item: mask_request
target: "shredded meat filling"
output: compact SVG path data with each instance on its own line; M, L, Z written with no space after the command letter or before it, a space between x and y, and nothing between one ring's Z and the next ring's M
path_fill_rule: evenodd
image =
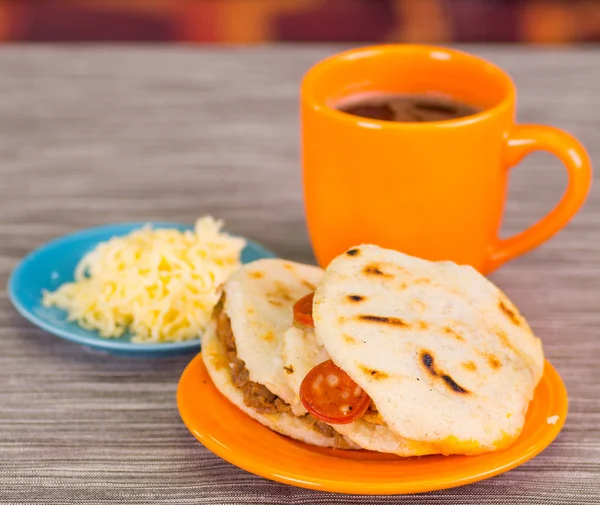
M281 399L269 391L264 385L254 382L249 379L249 373L244 362L237 355L237 351L234 337L229 318L222 309L222 302L215 310L215 315L217 326L217 333L218 337L223 344L225 346L233 383L236 387L242 391L245 404L260 413L291 412L290 406Z
M223 298L215 308L214 315L216 323L217 336L226 349L226 354L232 378L233 384L242 391L245 405L263 414L268 413L291 413L291 406L284 401L263 385L250 380L248 371L243 360L239 359L234 336L229 318L223 309ZM311 423L313 429L327 437L336 437L340 436L332 427L307 414L304 418Z

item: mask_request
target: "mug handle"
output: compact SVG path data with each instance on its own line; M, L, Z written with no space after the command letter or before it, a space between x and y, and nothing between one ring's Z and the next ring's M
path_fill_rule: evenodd
M538 125L516 125L510 133L507 140L505 164L510 168L518 163L527 155L536 150L548 151L556 156L563 162L568 174L568 181L566 189L559 203L545 216L529 228L507 239L499 239L493 247L488 264L488 271L496 269L504 263L531 250L547 240L564 227L583 204L590 189L592 173L591 163L584 147L571 135L557 128Z

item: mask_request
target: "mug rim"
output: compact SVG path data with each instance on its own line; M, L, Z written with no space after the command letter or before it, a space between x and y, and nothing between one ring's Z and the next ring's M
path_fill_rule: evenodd
M339 52L319 61L310 68L303 77L301 84L301 101L320 113L325 114L336 120L348 122L356 125L374 129L389 128L397 129L428 128L444 128L462 126L478 123L489 119L508 108L514 107L516 100L516 87L511 77L499 66L482 57L461 50L440 46L420 44L383 44L364 46ZM435 59L447 59L443 54L458 58L470 60L474 65L484 66L499 79L502 80L506 91L504 96L495 104L471 115L453 119L422 122L402 122L379 120L358 116L338 110L315 97L313 88L323 72L330 69L341 61L356 59L370 56L375 57L384 52L401 55L411 53L423 53Z

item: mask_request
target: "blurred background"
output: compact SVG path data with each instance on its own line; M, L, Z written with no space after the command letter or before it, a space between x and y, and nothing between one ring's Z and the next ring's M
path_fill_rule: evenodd
M461 42L513 42L562 44L600 42L600 0L0 0L0 40L22 42L190 42L257 43L271 41L427 42L432 43Z

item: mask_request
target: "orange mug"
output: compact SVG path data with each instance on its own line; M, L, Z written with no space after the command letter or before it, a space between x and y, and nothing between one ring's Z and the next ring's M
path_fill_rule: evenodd
M536 247L564 227L585 201L591 182L591 165L586 151L576 139L561 130L547 126L515 124L516 89L510 77L498 67L485 60L456 50L418 45L383 45L347 51L318 63L305 75L301 88L302 140L304 195L308 230L317 260L323 268L336 256L353 245L371 243L431 260L448 260L471 265L483 273L488 273L507 261ZM506 197L508 171L526 155L537 150L550 151L562 161L568 173L568 185L562 198L553 210L530 228L506 240L498 237ZM334 105L354 95L373 92L417 94L439 92L456 101L479 107L481 112L458 119L420 123L405 123L368 119L336 110Z

